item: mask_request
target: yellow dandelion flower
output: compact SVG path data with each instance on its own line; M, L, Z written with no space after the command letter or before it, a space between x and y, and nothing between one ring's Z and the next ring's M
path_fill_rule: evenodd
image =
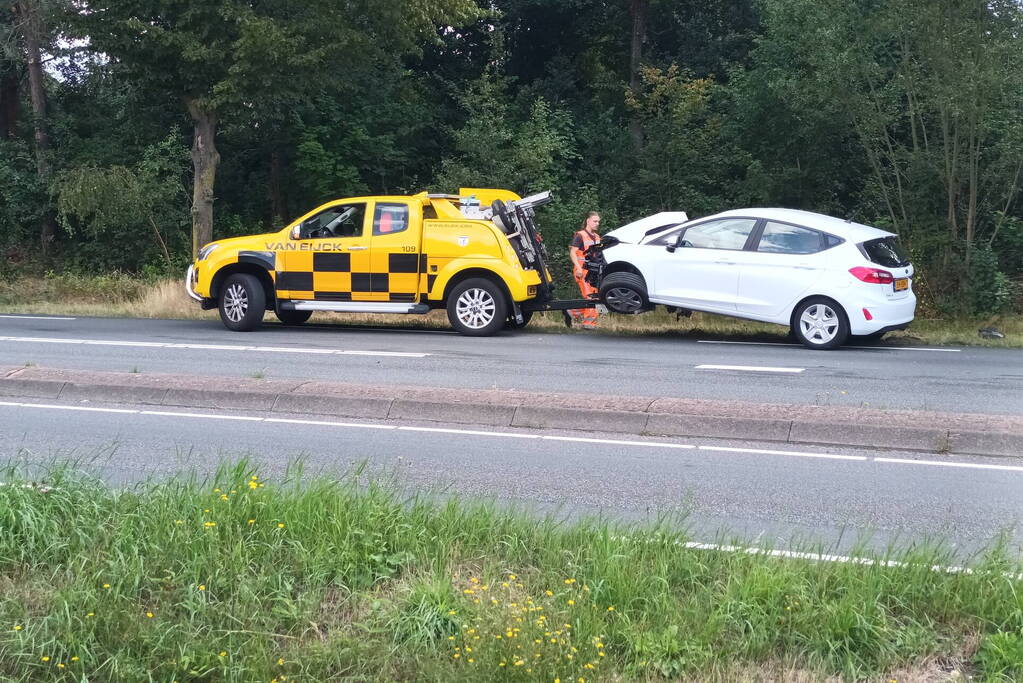
M215 527L216 526L216 522L208 521L204 523L204 527L209 528Z
M502 582L501 586L504 588L509 588L509 583L507 582Z
M20 625L15 625L13 628L14 631L18 631L22 630L23 627Z
M449 636L448 639L449 641L453 641L455 640L455 636Z
M204 513L208 513L212 510L208 509L203 509Z
M475 660L473 658L469 658L466 660L470 663L474 663Z
M77 656L72 656L70 659L71 662L75 662L79 661L79 657Z
M474 584L479 583L479 582L478 578L474 577L470 577L469 581Z
M585 683L585 680L587 680L583 677L579 677L577 680L578 683Z
M248 525L255 525L253 524L257 521L254 519L250 519L247 521Z
M41 659L42 662L48 662L50 661L50 657L48 656L42 656Z
M253 490L258 488L259 484L255 481L251 481L248 483L248 487Z
M506 662L500 662L499 665L499 667L504 667L506 666Z
M198 586L198 590L200 591L204 591L206 590L206 586L201 584L201 585Z
M251 480L256 480L259 478L255 475L252 475L251 478Z
M58 663L57 666L60 670L61 669L65 668L65 665L62 663Z
M153 618L154 616L153 612L149 611L147 611L145 615L146 615L147 618Z
M223 494L220 496L220 500L224 501L228 501L229 500L229 496L225 494Z
M105 583L102 585L103 589L110 589L110 587L111 587L109 583Z
M183 520L175 520L175 524L177 525L181 525L183 524Z
M96 614L93 612L89 612L91 613L87 613L86 617L92 617Z
M474 594L474 591L471 589L464 589L463 592L464 594L468 594L469 595Z
M217 655L222 658L223 658L227 656L227 652L226 651L222 651Z
M456 611L454 610L449 610L448 613L450 615L455 615L456 613Z
M575 605L575 601L571 599L570 598L567 602L567 603L569 606L573 606Z
M220 493L221 491L222 490L218 488L214 488L213 491L215 493Z
M457 659L461 657L461 654L459 653L455 653L453 656L454 659Z
M564 584L570 585L576 582L576 579L572 578L569 578L564 580Z
M524 661L522 660L518 660L514 662L515 667L516 666L520 666L524 665Z
M602 651L598 651L598 653L597 653L599 657L604 657L605 655L605 653L601 650Z
M550 597L554 595L553 591L549 590L546 590L545 593L548 597Z
M278 523L277 526L277 528L285 528L285 524L283 523Z
M609 606L607 609L608 612L612 612L615 611L615 607L613 606Z

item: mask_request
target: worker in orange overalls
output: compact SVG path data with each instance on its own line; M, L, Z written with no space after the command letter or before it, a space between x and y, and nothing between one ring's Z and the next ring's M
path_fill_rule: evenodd
M585 251L591 246L600 242L600 237L598 230L601 218L597 212L590 211L583 223L582 229L575 233L569 247L569 254L573 266L574 276L583 298L590 298L597 293L597 289L586 281L587 271L585 261ZM574 309L569 311L572 320L579 322L583 329L595 329L597 324L598 310L594 307L582 309Z

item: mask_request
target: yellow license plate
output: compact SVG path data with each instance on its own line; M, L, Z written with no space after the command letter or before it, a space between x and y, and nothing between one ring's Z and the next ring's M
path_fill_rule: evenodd
M894 291L900 291L908 289L910 281L909 278L899 278L894 280Z

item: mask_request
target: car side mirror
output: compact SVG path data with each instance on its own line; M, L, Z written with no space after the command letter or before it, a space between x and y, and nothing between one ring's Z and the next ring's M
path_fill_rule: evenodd
M667 245L666 246L666 250L670 253L674 253L676 250L676 246L671 244Z
M290 234L291 239L296 240L307 239L309 236L309 229L305 222L293 227Z

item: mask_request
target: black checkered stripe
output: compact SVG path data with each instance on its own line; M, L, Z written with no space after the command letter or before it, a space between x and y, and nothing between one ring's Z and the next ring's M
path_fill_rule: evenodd
M352 272L350 252L313 252L312 257L312 271L281 271L277 273L276 284L277 291L311 292L313 300L328 301L353 301L353 294L375 293L388 294L387 301L415 303L417 284L424 274L426 278L424 293L431 290L437 275L427 275L428 254L388 253L388 272ZM329 273L346 274L350 275L350 288L337 291L315 287L316 273Z

